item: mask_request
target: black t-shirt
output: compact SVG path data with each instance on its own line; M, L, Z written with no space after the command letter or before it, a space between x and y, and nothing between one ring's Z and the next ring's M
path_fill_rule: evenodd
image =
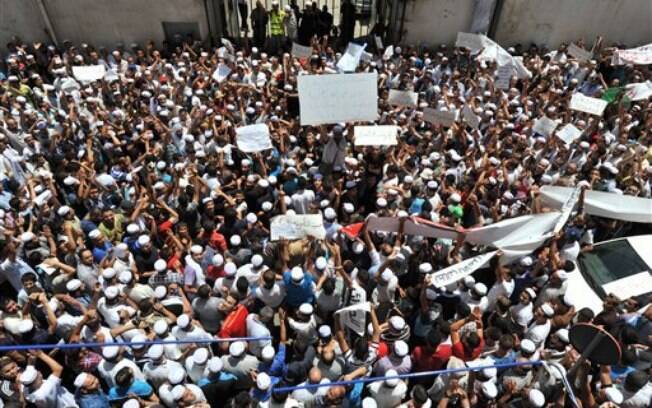
M158 250L154 246L148 254L142 251L138 251L135 256L135 261L137 265L139 271L154 271L154 264L159 258Z

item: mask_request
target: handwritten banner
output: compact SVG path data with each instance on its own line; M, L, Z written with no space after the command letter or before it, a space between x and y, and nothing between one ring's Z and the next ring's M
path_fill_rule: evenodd
M608 104L608 102L604 100L597 98L588 97L580 93L573 93L570 103L570 109L587 113L598 116L602 116L605 109Z
M398 126L388 125L382 126L354 126L355 144L357 146L378 146L397 145L397 140Z

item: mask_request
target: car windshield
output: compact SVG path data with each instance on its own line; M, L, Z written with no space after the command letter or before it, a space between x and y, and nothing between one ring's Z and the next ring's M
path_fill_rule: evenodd
M611 282L645 271L649 271L649 267L638 255L626 239L620 240L594 246L593 250L582 254L579 258L580 270L586 281L601 298L606 297L602 286Z

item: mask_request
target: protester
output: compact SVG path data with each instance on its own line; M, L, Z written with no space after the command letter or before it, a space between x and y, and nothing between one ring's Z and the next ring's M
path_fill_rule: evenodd
M71 407L220 407L519 407L574 406L573 395L582 407L651 407L652 311L648 296L624 297L605 292L603 308L585 308L582 294L568 289L578 263L600 241L630 235L644 226L591 214L586 195L598 190L620 198L652 198L652 98L630 98L619 91L600 117L569 108L574 92L601 98L612 88L652 80L651 71L640 65L612 66L612 50L597 42L590 60L576 59L565 46L551 52L540 46L507 50L530 74L499 79L499 66L462 48L443 45L433 49L396 46L361 59L355 71L378 73L378 124L398 126L398 143L391 146L355 146L355 123L301 127L297 77L337 73L338 54L327 42L310 40L329 33L333 15L310 4L300 16L296 4L284 9L275 1L269 14L259 1L251 13L255 49L241 48L228 42L213 50L190 42L170 52L149 45L105 51L90 44L57 46L29 45L17 39L10 45L0 86L0 313L0 396L4 406ZM577 204L557 232L546 233L534 249L503 250L473 234L477 229L555 213L541 192L549 186L581 187ZM591 322L609 332L621 348L620 360L611 366L582 358L571 340L574 325ZM279 236L273 220L278 216L320 216L323 222L298 239ZM271 148L245 152L237 131L247 125L264 125L270 130ZM467 276L439 286L437 271L489 253L486 263ZM560 125L571 123L581 132L572 141L541 132L535 122L545 116ZM352 37L356 7L348 0L341 7L343 47ZM286 36L312 46L310 59L280 53ZM446 126L432 124L425 108L468 113ZM418 92L415 106L389 104L389 90ZM106 70L99 80L80 80L78 68L93 65ZM446 239L419 235L433 229L446 232ZM44 343L80 346L39 350ZM393 230L377 224L395 221ZM267 23L273 36L266 45ZM96 345L118 341L127 345Z

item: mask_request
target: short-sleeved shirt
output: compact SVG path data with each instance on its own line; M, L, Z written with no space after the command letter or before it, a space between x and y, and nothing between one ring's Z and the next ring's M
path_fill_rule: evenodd
M475 359L479 357L484 347L484 340L481 338L480 343L477 347L472 350L468 350L461 341L453 344L452 349L452 355L465 361L470 361Z
M291 307L297 307L304 303L313 303L314 297L313 279L311 275L305 274L302 282L298 285L293 282L291 278L291 272L288 271L284 273L283 278L286 289L286 298L287 304Z
M132 393L140 397L148 397L153 394L153 389L147 382L139 380L134 380L132 384L128 387L121 387L115 386L110 389L108 395L111 401L119 400L127 397Z

